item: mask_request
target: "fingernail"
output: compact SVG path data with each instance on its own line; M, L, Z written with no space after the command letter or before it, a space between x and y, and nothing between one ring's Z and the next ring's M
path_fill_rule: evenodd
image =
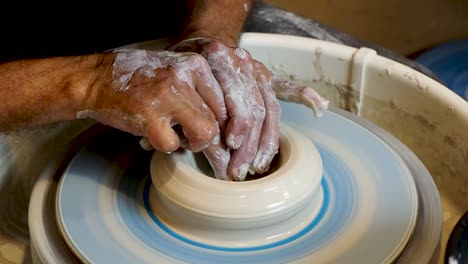
M246 164L243 164L239 167L237 175L235 177L238 181L242 181L246 179L247 173L249 169L249 164L245 163Z
M242 144L245 137L246 136L241 135L234 138L234 149L238 149Z
M153 149L153 147L147 138L142 138L139 142L140 145L143 149L148 151Z
M245 137L246 136L240 135L236 137L235 138L233 134L229 134L226 140L226 142L231 149L237 149L241 146L243 141Z
M234 136L233 134L229 134L226 139L226 144L231 148L233 148L234 144Z
M326 99L323 99L320 103L320 108L323 110L327 110L329 106L330 103L331 102Z
M274 158L274 154L272 155L267 154L265 155L258 155L253 162L254 166L258 173L263 173L267 171L272 160Z

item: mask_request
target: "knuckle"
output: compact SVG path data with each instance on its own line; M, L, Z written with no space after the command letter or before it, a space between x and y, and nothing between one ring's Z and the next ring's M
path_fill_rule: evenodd
M265 107L261 105L253 105L252 112L253 117L256 122L263 122L264 118L265 120L266 112Z
M254 121L252 118L244 117L240 117L242 118L237 118L237 120L236 120L239 126L249 129L253 127Z
M211 142L216 135L217 133L217 127L213 124L209 124L203 127L201 131L202 131L198 137L198 138L201 142L206 143Z
M172 78L174 75L174 68L170 65L166 66L168 67L158 69L157 75L158 79L162 80L166 80Z
M239 59L244 60L250 60L250 54L247 52L248 51L242 48L236 48L235 50L234 48L234 53Z
M196 63L196 64L200 63L204 63L202 61L204 60L203 56L197 53L193 53L189 55L188 60L189 63L192 64Z
M209 69L210 67L208 61L202 55L198 54L195 54L191 56L190 60L191 64L199 66L202 70Z

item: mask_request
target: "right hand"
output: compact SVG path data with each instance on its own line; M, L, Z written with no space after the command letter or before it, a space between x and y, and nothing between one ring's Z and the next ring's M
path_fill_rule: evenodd
M266 66L253 58L247 50L237 47L230 47L220 41L208 38L194 38L184 40L167 48L171 50L185 52L196 52L205 57L212 70L214 76L218 81L223 91L229 118L225 127L220 127L223 131L222 138L231 150L231 158L224 160L216 159L212 166L218 172L218 176L222 178L224 176L233 180L242 181L246 178L248 172L252 173L264 173L269 170L270 164L279 149L280 121L281 111L278 99L303 104L311 108L318 117L327 109L329 102L310 87L298 85L292 82L284 80L270 72Z
M161 152L169 153L181 147L188 149L195 152L206 151L210 158L223 158L230 153L227 149L222 153L210 153L209 147L219 132L219 125L226 121L227 115L223 93L212 73L210 67L202 56L195 53L188 53L126 49L121 49L103 54L101 67L95 72L82 105L77 113L77 118L91 118L102 123L147 139L153 148ZM176 125L180 130L176 131Z

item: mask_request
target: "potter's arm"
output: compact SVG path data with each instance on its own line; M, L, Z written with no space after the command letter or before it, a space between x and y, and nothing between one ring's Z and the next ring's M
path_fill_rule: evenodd
M181 34L181 39L201 37L212 38L218 40L231 47L236 47L237 43L246 20L251 11L254 1L255 0L186 0L187 4L191 7L192 13L187 19L182 33Z
M86 56L62 58L54 58L38 60L22 60L0 64L0 132L12 131L26 127L73 119L76 114L75 110L78 106L86 86L86 81L99 65L98 56L90 55L92 56Z

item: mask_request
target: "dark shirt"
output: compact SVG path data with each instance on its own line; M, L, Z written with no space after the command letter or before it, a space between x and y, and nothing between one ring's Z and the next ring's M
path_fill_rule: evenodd
M16 9L4 8L0 13L0 60L4 61L28 58L40 58L54 56L79 55L99 52L137 42L154 39L177 36L184 24L187 17L188 7L181 1L128 1L128 3L115 1L104 6L102 2L98 2L101 6L82 5L66 1L62 5L58 2L54 4L39 1L37 4L22 3L24 12L9 14L8 10L20 10L21 4L17 4Z

